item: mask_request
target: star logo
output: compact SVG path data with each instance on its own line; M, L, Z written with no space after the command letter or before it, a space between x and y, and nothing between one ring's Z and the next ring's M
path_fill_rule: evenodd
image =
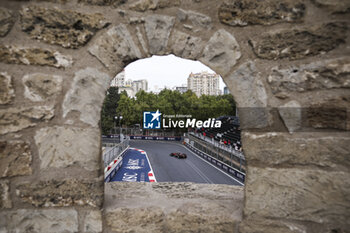
M155 112L144 112L143 115L143 128L146 129L160 129L161 127L161 117L162 113L158 112L160 111L158 110Z
M160 114L158 109L155 113L151 113L151 114L153 117L151 121L152 123L156 118L158 122L159 120L159 116L163 115L161 113Z

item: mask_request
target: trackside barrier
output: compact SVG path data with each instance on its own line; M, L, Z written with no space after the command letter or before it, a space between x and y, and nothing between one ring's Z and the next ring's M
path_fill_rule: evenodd
M105 147L113 147L121 142L119 133L118 135L102 135L102 146Z
M181 137L171 137L155 136L142 136L133 135L129 136L131 138L129 139L140 140L157 140L174 141L181 141Z
M232 154L238 158L242 158L240 159L245 160L245 157L243 153L239 151L236 151L232 146L228 145L222 145L218 142L212 139L197 133L190 132L189 134L197 138L207 142L214 146L226 151Z
M125 153L129 148L129 139L127 136L123 141L119 143L114 145L113 147L103 154L103 160L105 169L104 170L105 177L105 182L109 182L114 175L115 175L117 171L121 166L123 161L123 157Z
M121 152L121 154L112 161L110 163L106 168L105 166L104 175L105 173L104 180L106 182L110 182L110 180L114 177L116 173L122 165L123 163L123 158L125 153L129 150L129 145L125 150Z
M106 167L120 155L129 145L129 138L126 138L125 140L117 144L113 144L112 147L113 148L108 149L103 155L104 168L105 167Z
M185 146L189 148L190 150L194 152L201 157L215 166L226 172L228 174L235 178L241 182L244 183L245 179L245 173L242 172L226 164L199 150L193 146L188 143L184 142Z

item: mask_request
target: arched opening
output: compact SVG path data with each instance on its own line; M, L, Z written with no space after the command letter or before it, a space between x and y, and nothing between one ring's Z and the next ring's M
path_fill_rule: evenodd
M221 77L208 67L199 62L179 58L173 55L166 56L156 56L131 63L120 73L114 77L108 90L101 113L101 120L105 182L123 181L128 182L186 182L216 184L244 185L245 173L245 159L242 149L239 120L237 113L234 99L229 93Z

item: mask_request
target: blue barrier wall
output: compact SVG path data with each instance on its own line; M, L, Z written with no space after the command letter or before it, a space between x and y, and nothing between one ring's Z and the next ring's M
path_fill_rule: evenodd
M209 155L201 151L187 143L185 145L192 151L196 153L198 155L215 166L226 172L228 174L235 178L239 181L243 183L244 183L245 179L245 173L241 172L240 171L225 164Z
M154 136L138 136L132 135L131 134L130 139L145 140L157 140L174 141L181 141L182 138L180 137L170 137Z

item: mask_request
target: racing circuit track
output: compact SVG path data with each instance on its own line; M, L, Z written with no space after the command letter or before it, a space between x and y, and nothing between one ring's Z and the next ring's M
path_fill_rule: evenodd
M241 185L230 176L217 169L203 160L179 143L173 142L145 141L136 140L134 141L130 141L130 146L136 148L146 151L154 173L157 180L157 182L186 182L205 183L239 185ZM168 155L172 152L180 152L188 154L186 159L177 159Z

